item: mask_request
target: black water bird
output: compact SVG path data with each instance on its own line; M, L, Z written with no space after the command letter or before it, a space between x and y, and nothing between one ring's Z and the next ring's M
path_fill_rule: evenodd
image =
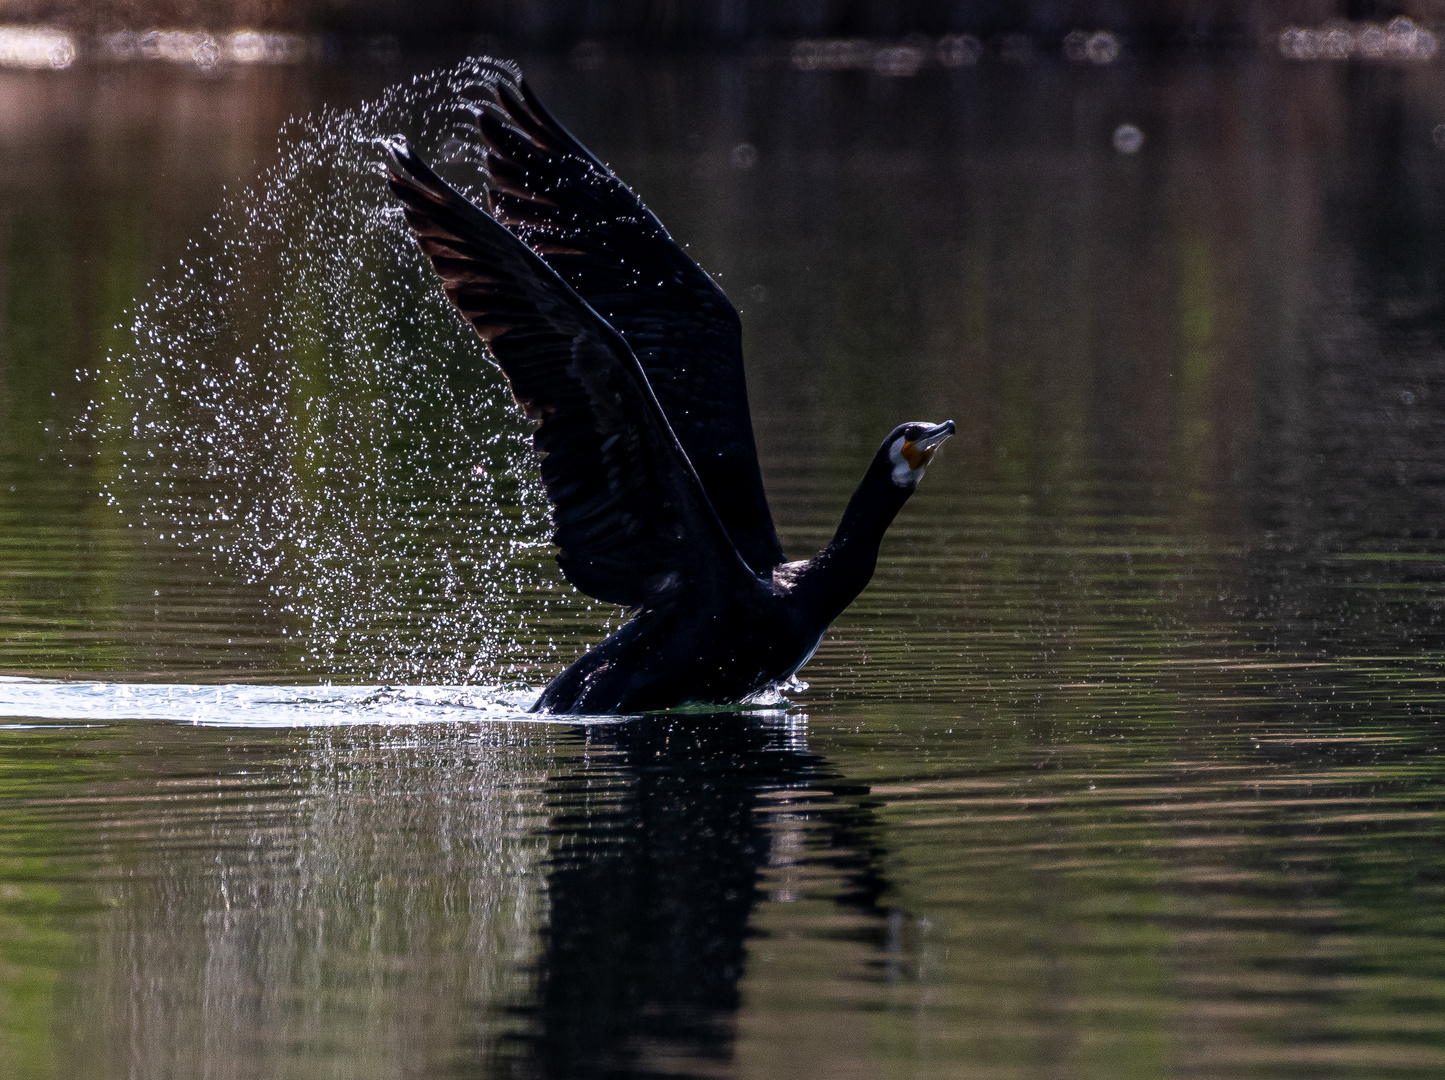
M883 533L914 490L936 448L955 431L953 422L902 424L886 437L852 497L831 543L811 560L786 562L763 490L747 402L738 314L713 279L685 254L635 194L549 115L512 65L494 64L474 86L473 112L485 151L485 207L479 207L443 181L400 139L389 144L390 186L451 300L481 336L526 415L539 425L532 436L552 510L558 563L566 579L587 595L634 610L633 618L554 678L533 709L553 713L632 713L686 704L735 702L791 675L812 657L825 630L871 580Z

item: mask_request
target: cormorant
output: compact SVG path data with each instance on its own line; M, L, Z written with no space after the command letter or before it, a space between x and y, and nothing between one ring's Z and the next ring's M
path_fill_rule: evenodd
M485 150L485 209L444 183L400 138L389 143L390 186L452 301L480 335L529 420L552 513L558 564L567 580L587 595L634 610L634 617L551 680L533 712L611 714L657 710L690 703L732 703L790 676L811 658L825 630L870 581L884 531L910 496L939 445L955 432L954 422L902 424L887 436L851 498L832 542L811 560L786 562L764 494L746 396L739 315L714 280L685 254L636 195L553 118L513 66L497 63L471 103Z

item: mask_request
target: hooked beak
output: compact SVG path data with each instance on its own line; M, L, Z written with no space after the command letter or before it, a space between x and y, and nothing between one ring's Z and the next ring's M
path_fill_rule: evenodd
M952 420L947 420L942 423L931 428L920 438L913 441L913 445L916 449L925 453L932 453L946 440L955 434L956 426Z

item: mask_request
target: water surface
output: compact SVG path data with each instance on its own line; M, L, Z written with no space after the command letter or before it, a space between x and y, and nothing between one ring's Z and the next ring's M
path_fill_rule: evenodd
M559 585L506 395L388 229L359 145L316 109L354 110L407 71L245 73L205 79L140 69L0 75L6 110L0 258L0 704L0 1058L10 1076L1435 1076L1445 1069L1441 676L1445 156L1430 138L1445 105L1433 68L1289 65L1259 56L1092 68L995 62L908 77L795 71L762 57L527 64L548 105L637 189L741 307L763 471L786 548L799 556L823 543L874 446L899 420L955 418L960 429L888 536L876 581L827 636L791 709L560 725L518 719L530 692L618 618ZM445 144L434 113L400 118L419 94L363 113ZM1146 135L1137 155L1116 153L1110 134L1127 121Z

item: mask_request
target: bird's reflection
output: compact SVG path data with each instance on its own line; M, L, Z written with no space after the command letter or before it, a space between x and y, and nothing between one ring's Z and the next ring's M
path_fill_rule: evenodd
M548 925L536 965L536 997L489 1056L488 1074L558 1077L714 1074L730 1060L752 910L762 899L769 867L817 858L826 868L834 901L866 916L882 945L888 922L877 906L886 885L878 871L879 852L866 789L847 784L804 744L799 722L732 714L649 717L578 734L585 743L582 766L554 779L549 796L553 811Z

